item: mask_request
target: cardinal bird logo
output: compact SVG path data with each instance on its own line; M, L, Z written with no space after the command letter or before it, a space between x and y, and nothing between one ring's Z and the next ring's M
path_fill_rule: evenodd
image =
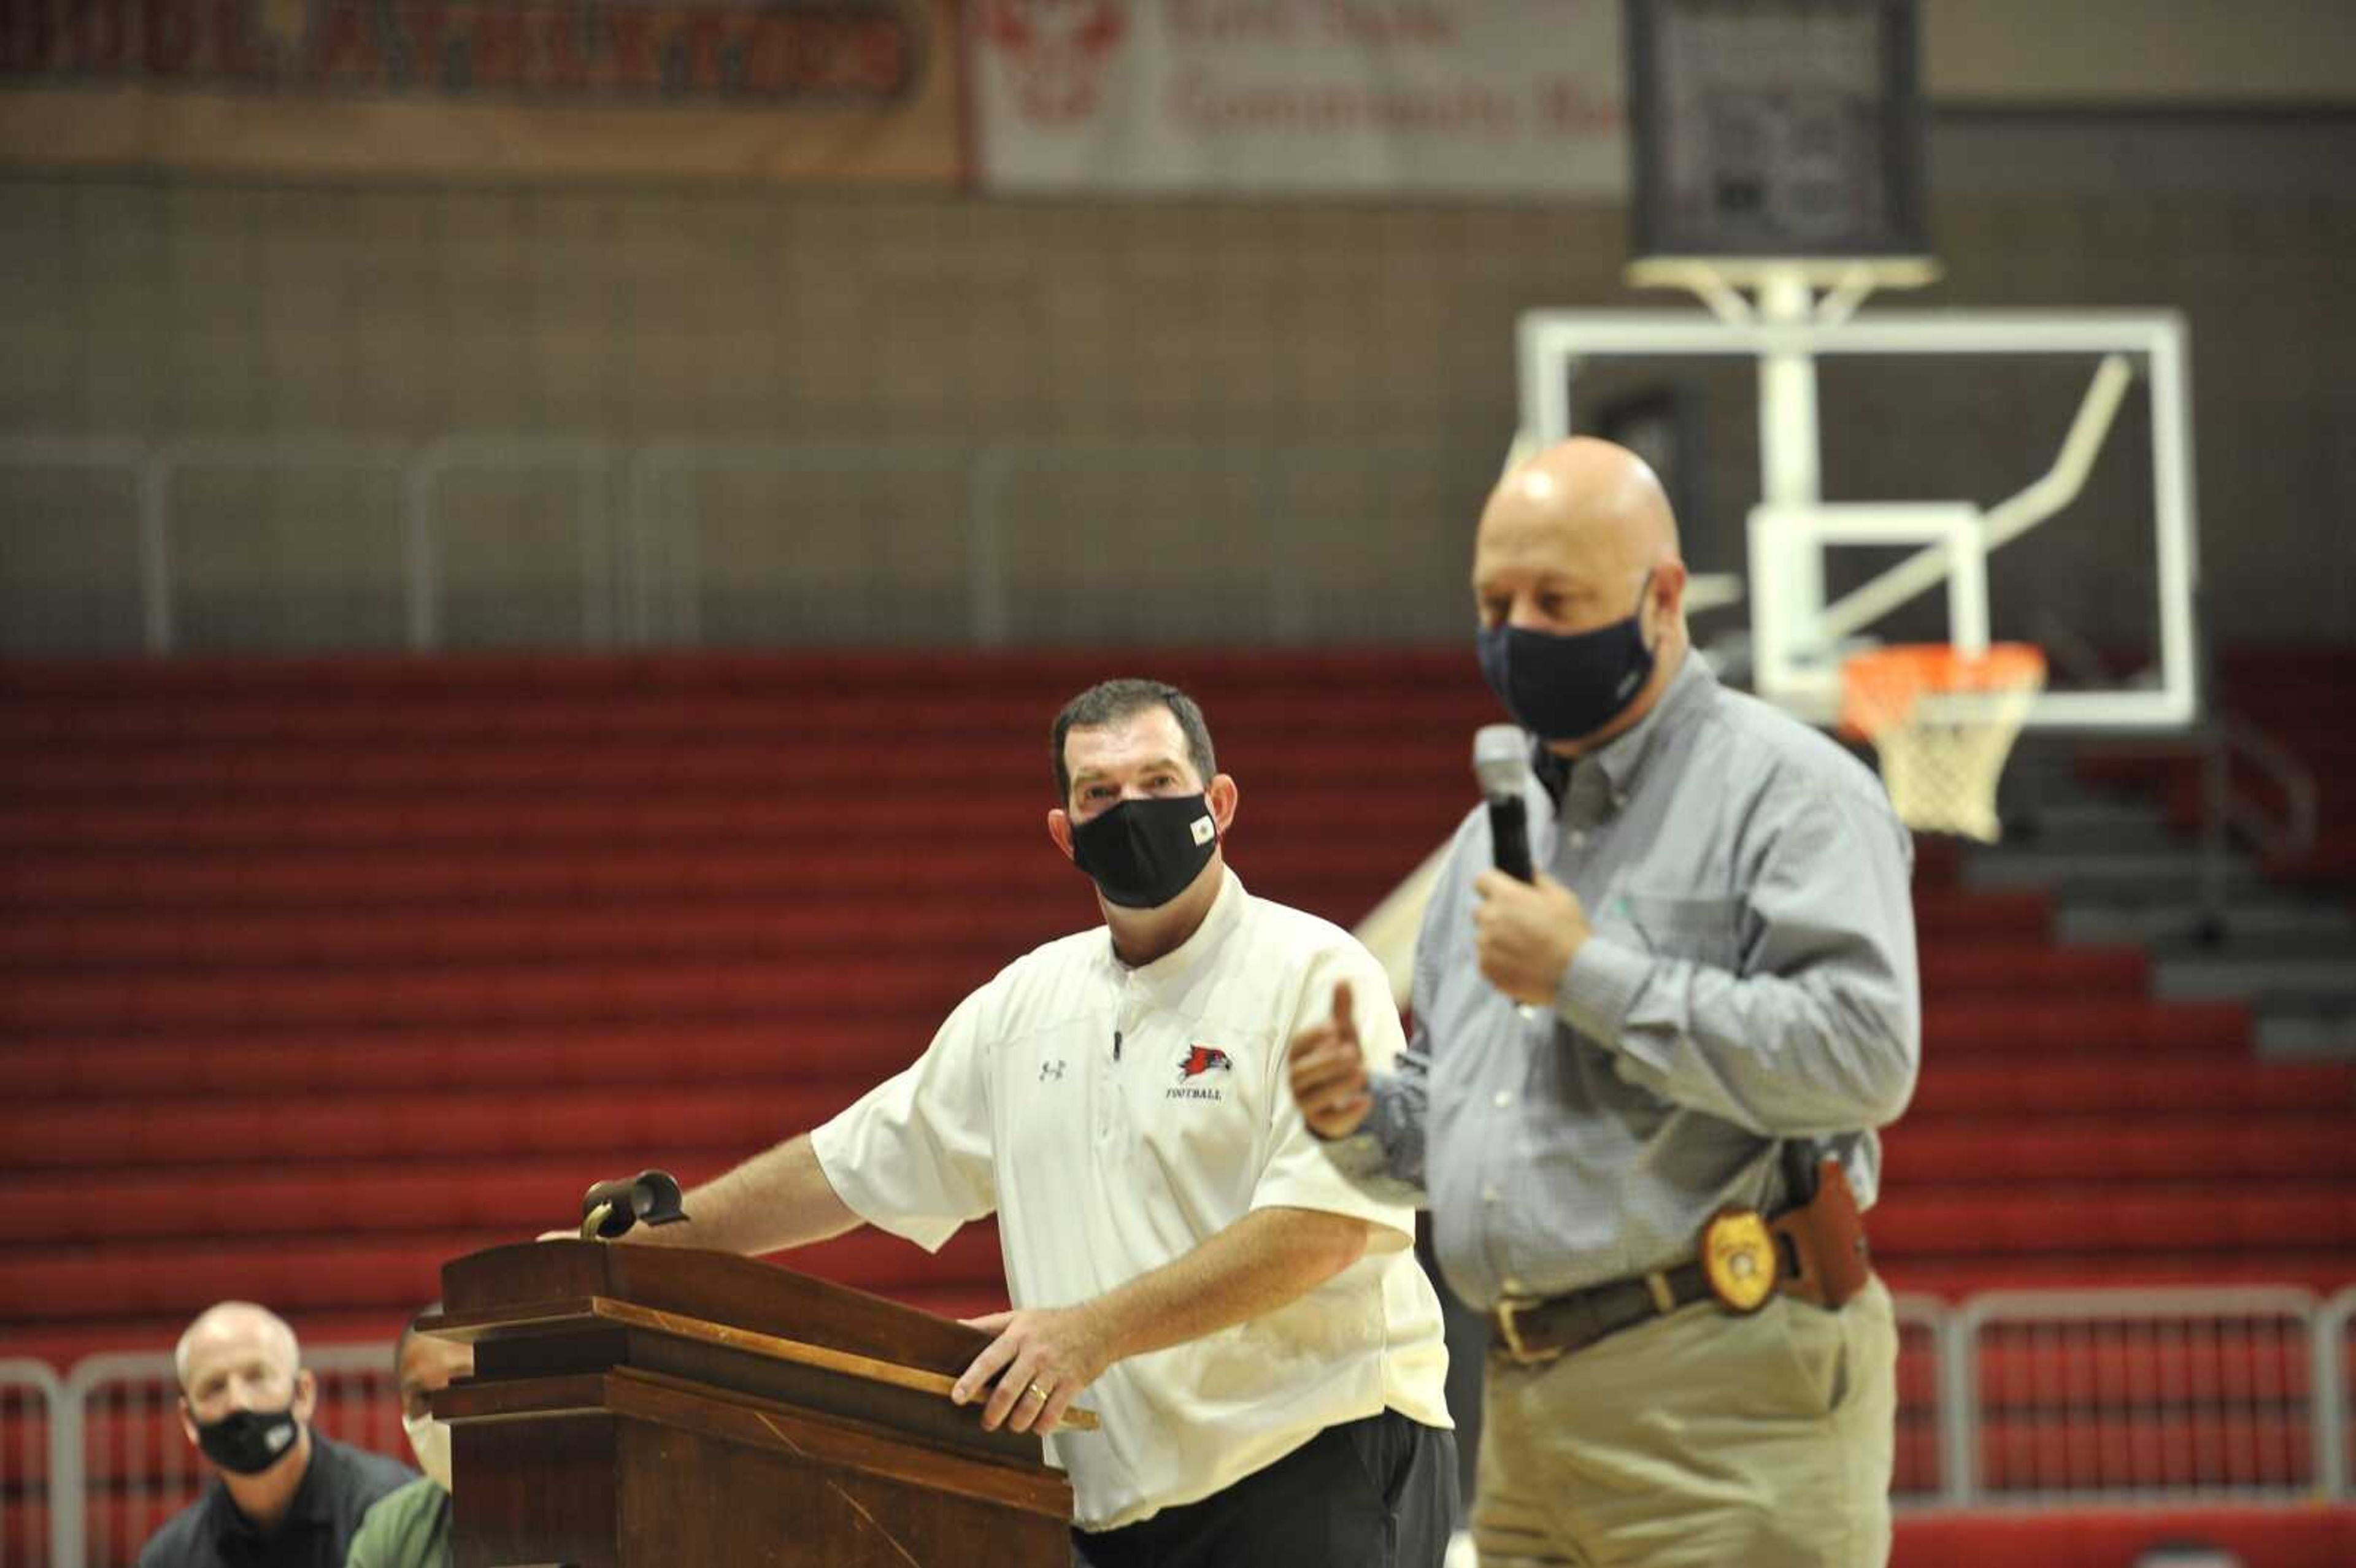
M1227 1053L1218 1049L1195 1043L1179 1064L1179 1075L1182 1082L1198 1077L1214 1069L1232 1072L1233 1063Z

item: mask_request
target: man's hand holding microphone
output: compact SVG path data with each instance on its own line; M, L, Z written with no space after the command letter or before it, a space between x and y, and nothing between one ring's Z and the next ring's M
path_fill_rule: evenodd
M1527 1007L1552 1008L1560 979L1592 930L1576 894L1547 874L1532 869L1522 788L1529 772L1526 736L1514 725L1494 725L1476 733L1473 767L1487 799L1494 869L1482 873L1472 885L1482 902L1474 913L1477 965L1501 993ZM1363 1124L1372 1106L1367 1072L1352 1014L1353 997L1348 983L1335 984L1332 1017L1296 1034L1288 1050L1291 1090L1312 1130L1328 1140L1350 1136Z
M1486 725L1475 734L1473 769L1486 798L1494 869L1477 877L1472 887L1483 901L1473 915L1478 967L1493 986L1516 1002L1551 1009L1560 978L1591 930L1577 895L1543 871L1533 872L1523 791L1530 773L1527 736L1515 725Z

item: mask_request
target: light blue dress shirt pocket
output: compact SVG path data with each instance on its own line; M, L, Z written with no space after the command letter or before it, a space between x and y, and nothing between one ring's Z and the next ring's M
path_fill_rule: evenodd
M1663 895L1631 891L1618 895L1609 907L1619 921L1634 931L1645 951L1656 956L1687 959L1728 971L1739 969L1741 944L1741 901L1736 899Z

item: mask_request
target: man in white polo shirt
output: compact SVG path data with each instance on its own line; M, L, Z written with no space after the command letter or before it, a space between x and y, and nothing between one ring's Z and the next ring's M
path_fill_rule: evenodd
M916 1061L815 1132L793 1138L687 1195L690 1221L633 1237L758 1254L872 1224L936 1250L964 1222L997 1212L1013 1311L980 1320L998 1335L958 1381L954 1398L984 1401L983 1424L1044 1433L1075 1487L1077 1561L1093 1568L1438 1568L1456 1519L1456 1453L1441 1392L1446 1365L1439 1301L1411 1252L1412 1212L1365 1197L1333 1170L1285 1085L1286 1042L1350 997L1387 997L1384 970L1355 940L1328 922L1248 895L1220 853L1238 801L1194 701L1162 683L1121 679L1097 686L1067 704L1052 731L1060 805L1047 814L1049 837L1095 882L1105 925L1036 948L963 1000ZM1403 1044L1395 1015L1380 1006L1360 1009L1363 1049L1387 1064ZM1097 1432L1057 1431L1066 1409L1081 1398L1102 1418Z

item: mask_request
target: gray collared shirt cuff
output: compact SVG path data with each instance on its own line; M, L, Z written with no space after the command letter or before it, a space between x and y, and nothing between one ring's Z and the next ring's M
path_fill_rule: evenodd
M1320 1146L1337 1172L1363 1192L1382 1201L1422 1207L1427 1199L1419 1182L1422 1166L1421 1129L1401 1105L1398 1085L1383 1074L1370 1083L1373 1104L1367 1119L1356 1133L1339 1139L1320 1139Z
M1581 1034L1607 1049L1617 1049L1624 1020L1651 968L1651 957L1601 936L1590 936L1581 944L1558 983L1555 1009L1560 1018Z

